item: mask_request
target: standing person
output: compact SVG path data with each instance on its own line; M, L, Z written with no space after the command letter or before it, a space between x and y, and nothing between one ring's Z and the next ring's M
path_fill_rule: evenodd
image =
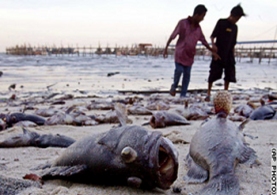
M194 57L196 52L196 45L198 41L201 41L204 46L212 52L212 49L207 42L202 32L202 30L199 24L204 18L206 14L207 10L204 5L197 5L194 10L193 15L185 19L181 19L178 23L175 29L169 38L166 44L163 55L165 59L168 55L167 50L169 45L173 39L175 39L177 35L179 35L175 49L175 65L174 78L173 83L170 90L170 95L175 96L179 81L182 74L183 74L181 97L186 97L187 90L190 80L191 68L194 61Z
M214 80L215 81L221 78L224 68L224 90L228 90L230 82L236 82L235 60L234 55L235 47L237 40L237 36L238 28L236 24L242 16L246 16L240 4L232 8L231 12L229 17L225 19L219 19L212 33L211 38L212 45L214 52L215 50L222 60L218 60L217 58L213 58L210 65L210 71L208 81L208 89L207 96L205 99L206 101L210 101L211 91ZM216 38L216 43L215 41Z

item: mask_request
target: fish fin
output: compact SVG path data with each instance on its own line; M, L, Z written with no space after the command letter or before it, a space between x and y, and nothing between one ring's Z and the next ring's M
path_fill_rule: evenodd
M85 165L76 165L74 166L56 166L52 167L44 173L43 172L42 179L45 180L57 178L64 177L69 177L79 173L87 169L87 166Z
M119 129L117 130L112 130L107 132L98 142L98 144L104 145L111 149L112 150L116 148L118 144L119 140L120 140L122 135L126 129L126 128L119 127Z
M139 188L141 186L142 180L140 178L136 177L129 177L127 180L128 186L135 188Z
M200 125L201 126L205 125L207 122L211 120L211 117L210 119L209 117L205 119Z
M150 125L150 122L146 122L141 125L143 126Z
M181 120L175 120L176 123L183 125L190 125L191 123L187 121Z
M245 125L251 120L247 119L245 120L240 124L238 128L240 129L238 130L242 132L245 127Z
M248 137L253 140L258 139L258 136L254 136L249 134L243 133L244 138L245 137Z
M199 194L212 195L238 195L239 193L239 182L237 177L233 174L221 174L216 177L211 179L208 183L201 191Z
M43 170L47 168L50 168L52 164L49 162L48 162L44 164L41 164L33 168L30 169L32 170Z
M118 103L114 105L114 106L116 113L116 114L121 125L122 126L126 126L128 119L127 114L127 110L125 106L122 104Z
M238 157L239 163L245 164L244 163L251 165L250 166L257 163L257 158L256 153L252 148L245 146L244 147L244 148L240 155L239 159Z
M38 133L31 131L25 128L22 128L23 132L23 136L24 135L30 138L31 139L36 138L40 136Z
M189 169L187 173L183 178L187 183L201 183L205 182L208 178L208 171L203 168L194 162L192 158L191 158L189 154L186 159L186 164Z
M30 131L24 128L22 128L23 132L23 134L28 134Z

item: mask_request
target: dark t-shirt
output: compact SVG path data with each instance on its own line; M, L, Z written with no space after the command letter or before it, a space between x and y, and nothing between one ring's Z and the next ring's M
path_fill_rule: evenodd
M211 36L212 37L216 38L216 43L215 43L218 48L218 54L221 58L223 60L230 60L234 59L234 57L233 50L236 44L237 36L237 26L236 24L232 24L228 19L219 19L215 27Z

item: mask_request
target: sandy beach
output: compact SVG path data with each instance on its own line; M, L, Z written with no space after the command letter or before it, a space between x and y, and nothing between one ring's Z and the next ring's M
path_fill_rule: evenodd
M124 69L119 69L119 66L130 63L130 58L127 62L117 58L116 66L107 66L114 59L105 59L102 68L96 75L92 73L93 68L74 67L75 61L70 64L71 69L63 65L46 65L51 59L46 60L41 58L22 59L25 64L27 60L30 64L14 66L14 73L12 69L13 57L1 58L1 63L7 62L11 64L2 67L3 75L0 79L1 85L0 113L9 113L26 111L25 113L34 114L37 109L53 107L58 110L65 110L73 105L87 114L105 114L110 110L84 109L93 101L108 101L130 97L140 98L142 103L145 107L150 100L155 97L165 102L170 106L169 110L184 109L184 102L177 97L172 97L168 94L153 94L149 96L141 94L118 94L116 90L167 90L170 85L173 71L172 58L165 61L158 59L143 59L143 64L139 64L140 58L131 59L135 68L139 66L137 75L129 69L131 65ZM184 141L174 143L179 153L179 164L178 177L170 189L165 191L158 190L148 191L122 186L105 186L90 184L82 184L59 180L45 181L41 188L32 187L25 190L19 194L53 195L72 194L76 195L97 194L174 194L173 187L181 188L180 194L197 194L205 184L186 184L183 179L187 172L184 159L188 153L190 139L199 128L203 120L192 120L190 125L182 126L171 126L164 128L154 129L149 125L144 127L150 131L160 131L174 142L177 138ZM240 195L256 194L261 195L267 195L271 193L271 149L277 147L276 120L269 120L255 121L251 120L244 129L244 133L258 138L254 139L245 138L251 148L256 151L260 165L251 167L243 164L238 164L235 174L238 176L240 185ZM244 63L238 63L237 67L239 83L233 84L231 90L234 98L233 108L241 104L245 104L250 100L258 104L261 97L268 94L276 94L277 87L276 64L266 65ZM65 149L50 147L46 148L28 147L0 149L0 175L15 178L22 178L27 174L32 173L40 175L41 171L32 169L39 165L54 161ZM25 128L40 134L57 133L71 137L78 140L87 135L108 131L117 124L106 123L95 125L86 126L62 125L45 125ZM197 61L194 69L190 89L205 89L209 61ZM22 127L17 125L0 132L0 141L14 135L22 133ZM149 121L151 115L142 116L129 114L128 117L132 120L134 125L141 125ZM191 92L189 99L193 102L201 99L201 104L212 107L209 103L203 101L205 93L195 94ZM121 73L112 77L106 77L107 73L117 71ZM16 89L7 89L12 82L17 84ZM142 76L141 72L146 71L142 67L152 71ZM72 95L73 98L61 99L67 95ZM52 104L62 99L63 104ZM159 68L149 69L150 65ZM219 85L214 88L219 89L223 87ZM10 99L14 94L16 98ZM45 64L40 66L35 63ZM54 62L60 62L56 58ZM242 122L234 122L238 125Z

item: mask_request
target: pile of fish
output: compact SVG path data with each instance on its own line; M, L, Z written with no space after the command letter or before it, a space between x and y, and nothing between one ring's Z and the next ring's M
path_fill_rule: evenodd
M185 100L155 95L148 97L134 97L107 99L95 99L87 103L66 106L63 99L52 101L47 100L51 105L47 108L36 108L36 101L29 104L24 103L21 111L11 113L7 111L0 114L0 131L18 125L23 126L23 133L0 142L0 147L24 147L28 146L43 147L67 147L55 161L38 167L43 172L38 178L45 181L51 179L63 179L80 182L85 182L115 185L126 185L138 188L151 189L155 188L168 189L177 178L179 165L178 160L178 152L173 143L159 131L149 130L142 125L149 125L153 128L164 128L174 125L189 125L195 120L205 121L196 132L190 143L190 149L186 161L188 171L184 179L189 183L199 183L208 182L199 194L239 195L239 182L234 173L237 163L255 164L257 157L254 150L246 144L242 130L248 119L256 120L277 119L275 100L267 104L262 100L260 105L254 105L253 100L232 109L233 104L227 91L217 93L213 103L207 103L198 98L193 97ZM31 131L26 128L38 125L73 125L80 126L99 125L103 123L112 123L121 125L99 134L89 135L77 141L69 137L58 134L40 134ZM148 117L148 122L139 126L131 124L130 115L140 115ZM94 114L93 110L100 110L105 114ZM233 121L244 121L239 127ZM0 184L0 192L4 189L5 184ZM26 187L32 186L26 183Z
M51 95L49 95L46 99L50 105L48 108L38 108L34 106L42 102L29 102L26 100L20 105L24 106L21 112L12 112L0 113L0 131L15 125L27 127L39 125L70 125L81 126L98 125L104 123L119 123L117 116L114 110L114 104L119 103L126 105L126 114L131 115L142 115L149 116L149 124L154 128L164 128L173 125L190 125L189 121L198 120L205 120L215 113L212 103L206 103L197 97L192 97L186 100L182 100L166 98L159 96L141 97L137 96L122 98L111 98L105 99L97 98L85 104L79 105L64 106L66 100L73 97L69 95L50 101ZM254 120L260 120L277 119L277 100L273 99L271 94L271 101L266 104L264 100L266 96L260 97L259 100L248 97L249 101L245 104L239 104L228 116L230 120L237 121L242 121L248 118ZM99 110L106 111L106 113L100 114L93 113L93 110ZM174 108L170 105L177 105L181 105L177 108ZM260 105L257 105L256 101L260 101ZM239 102L239 98L237 96L235 99ZM132 121L128 119L128 123L132 123ZM59 104L63 105L59 109ZM8 106L12 103L7 102ZM142 102L147 102L146 104Z

